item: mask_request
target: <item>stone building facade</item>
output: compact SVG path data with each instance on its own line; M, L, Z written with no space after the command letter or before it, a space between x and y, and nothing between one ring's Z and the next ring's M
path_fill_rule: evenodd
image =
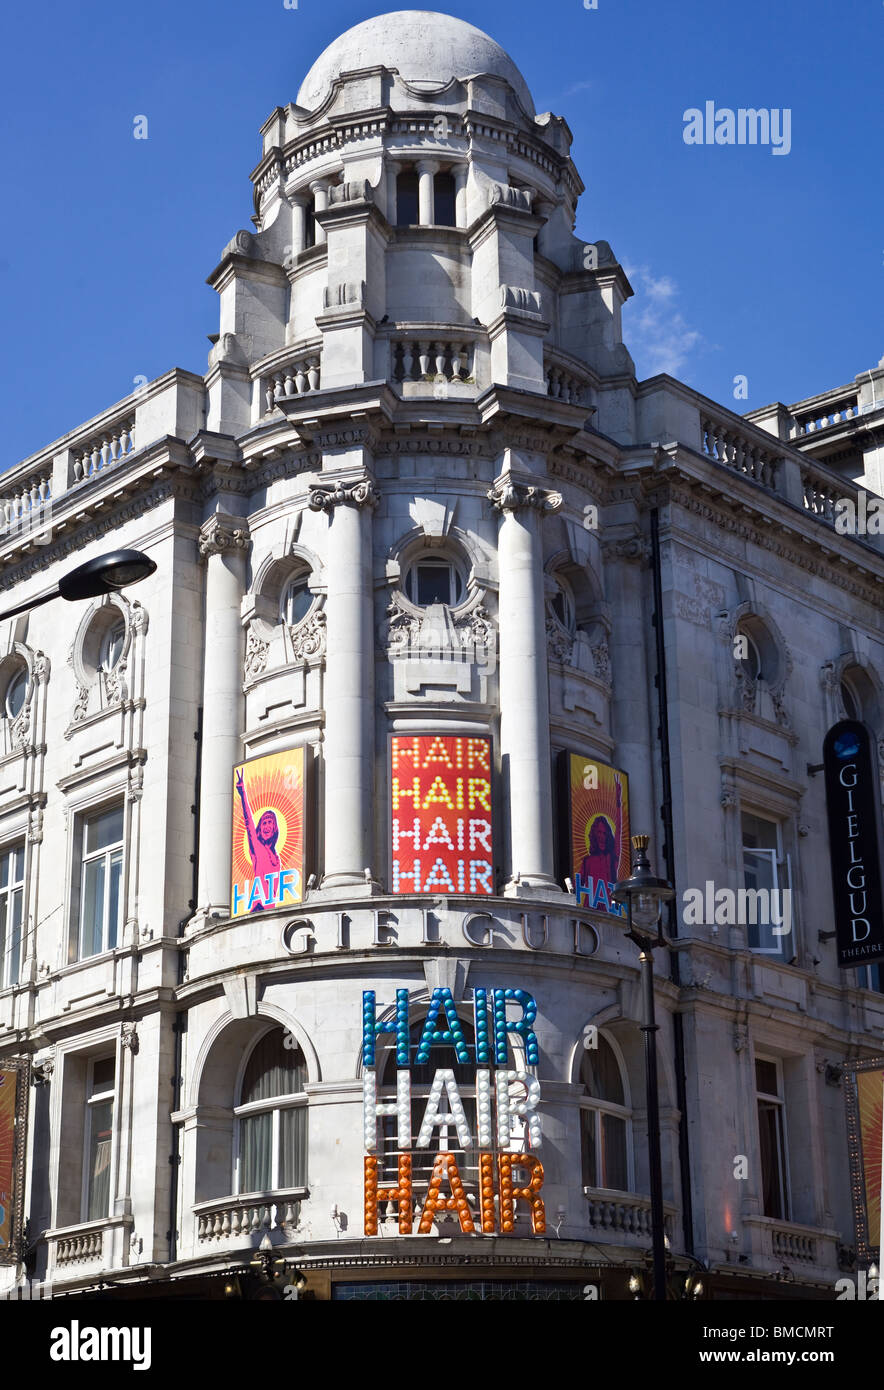
M573 236L581 184L565 119L535 112L527 83L498 44L463 21L421 11L370 19L334 41L263 127L251 229L235 234L211 275L221 314L204 378L175 368L5 474L0 576L6 607L43 595L76 562L124 545L146 550L158 568L140 587L74 609L55 602L0 628L0 890L4 925L0 1055L30 1057L23 1264L6 1268L7 1284L28 1274L63 1292L250 1294L277 1257L300 1269L316 1298L429 1291L454 1280L460 1296L623 1297L649 1246L649 1193L637 957L617 917L569 892L555 792L558 754L570 749L628 775L630 820L679 894L657 970L664 1188L674 1289L703 1264L704 1296L828 1296L851 1258L853 1224L841 1066L880 1050L884 1013L876 966L842 972L835 961L822 778L812 775L827 727L852 711L884 736L881 541L835 530L835 500L883 490L884 365L863 374L856 387L742 417L664 375L639 382L620 329L630 285L609 244ZM363 991L387 1020L406 991L413 1047L439 989L471 1020L477 990L520 989L537 999L538 1062L511 1032L511 1061L540 1079L545 1232L521 1200L510 1231L465 1232L452 1209L401 1235L392 1202L381 1202L377 1235L364 1235ZM407 892L392 874L390 737L490 737L494 810L493 882ZM292 747L305 750L304 901L230 917L233 767ZM684 920L685 890L743 886L760 866L793 900L791 932ZM467 1118L476 1121L476 1075L440 1043L436 1063L456 1070ZM375 1072L382 1099L395 1095L393 1034L381 1034ZM471 1212L478 1214L475 1164L460 1154ZM430 1076L412 1072L417 1121ZM415 1206L425 1201L427 1172L415 1166ZM517 1125L503 1152L533 1146Z

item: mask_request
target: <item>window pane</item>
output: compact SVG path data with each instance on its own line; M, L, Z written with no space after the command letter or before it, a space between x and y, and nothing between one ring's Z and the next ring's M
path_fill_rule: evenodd
M306 1068L301 1050L297 1047L289 1048L285 1046L286 1033L280 1028L276 1028L264 1036L253 1049L246 1068L242 1086L241 1103L246 1104L267 1100L277 1096L301 1093L306 1083Z
M100 859L88 862L84 867L84 879L81 928L82 953L84 957L99 953L102 949L102 931L104 904L105 874L105 859Z
M627 1150L626 1121L619 1117L603 1113L601 1117L603 1154L604 1187L625 1191L628 1190Z
M742 816L743 847L758 849L778 849L777 823L760 817L745 811Z
M97 1060L93 1063L90 1095L100 1094L113 1089L115 1074L115 1057L110 1057Z
M757 1091L774 1096L779 1095L777 1068L775 1062L759 1059L755 1059Z
M428 606L435 603L450 604L452 596L451 570L448 565L422 564L417 566L417 606Z
M596 1039L598 1047L585 1050L581 1066L581 1079L586 1089L586 1093L594 1098L608 1101L614 1104L624 1105L625 1101L621 1073L613 1049L600 1033Z
M3 954L7 965L7 983L11 985L18 982L20 973L23 903L23 889L17 889L10 896L10 927L9 940L7 945L8 955ZM4 915L6 906L4 901Z
M89 819L86 824L86 852L90 853L120 842L123 837L123 808L118 807Z
M118 931L121 908L122 878L122 850L117 850L110 856L110 877L108 911L108 924L107 941L108 949L116 948L118 938Z
M90 1142L87 1157L88 1168L87 1219L94 1220L106 1217L109 1213L111 1144L112 1138L112 1101L104 1101L90 1107L89 1121L90 1125Z
M5 987L6 983L9 962L7 956L7 915L8 899L6 895L0 895L0 987Z
M13 853L14 858L13 879L16 882L22 882L24 877L24 847L19 847Z
M581 1140L582 1178L584 1186L599 1187L596 1148L597 1111L582 1109L581 1114Z
M775 1103L759 1100L758 1105L763 1207L765 1216L786 1220L784 1177L782 1169L782 1118L781 1107Z
M0 888L4 888L8 886L9 882L10 871L12 867L13 852L9 851L0 855Z
M280 1149L277 1187L306 1186L307 1112L305 1105L280 1111L279 1134Z
M418 177L414 171L406 171L397 176L397 226L415 225L419 222Z
M21 711L25 701L28 679L27 670L19 670L13 676L8 685L6 695L6 709L9 719L15 719Z
M434 221L436 225L455 226L456 222L455 211L455 182L453 174L449 172L435 174L434 181Z
M289 625L295 625L304 618L312 606L313 596L308 587L308 580L306 576L291 581L287 586L284 593L283 606L284 621Z
M115 623L107 632L102 640L100 660L100 664L103 670L109 671L120 661L125 642L125 624L121 621Z
M272 1186L271 1162L272 1158L272 1112L267 1112L245 1117L241 1120L240 1139L240 1192L270 1191Z

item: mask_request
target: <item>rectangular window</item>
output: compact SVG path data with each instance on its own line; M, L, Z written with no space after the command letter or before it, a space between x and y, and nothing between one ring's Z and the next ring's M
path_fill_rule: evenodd
M7 988L17 983L19 979L21 959L24 888L24 845L0 850L0 988Z
M240 1117L240 1159L239 1192L265 1192L306 1185L307 1110L301 1105L253 1113Z
M781 1064L775 1060L756 1057L755 1063L763 1210L765 1216L787 1221L791 1219L786 1136L785 1105L783 1094Z
M581 1111L581 1140L583 1184L588 1187L621 1191L629 1191L627 1132L626 1119L606 1111L583 1107Z
M119 806L88 817L83 821L80 905L79 958L84 958L115 948L118 942L121 913L123 850L123 807Z
M796 954L791 889L791 863L788 855L782 853L781 830L779 823L746 811L741 814L747 940L751 950L788 961Z
M88 1071L85 1128L83 1221L91 1221L106 1218L110 1213L110 1192L115 1070L115 1061L113 1057L91 1060Z

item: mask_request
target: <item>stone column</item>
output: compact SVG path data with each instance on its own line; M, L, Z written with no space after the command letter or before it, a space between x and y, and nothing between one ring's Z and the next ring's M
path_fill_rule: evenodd
M241 760L242 684L242 635L241 608L250 535L245 519L218 513L200 527L199 553L207 561L204 683L199 844L198 911L207 915L213 909L229 913L233 767Z
M307 200L304 194L294 195L291 201L292 213L292 256L296 256L306 248L306 222Z
M487 495L501 515L498 545L499 589L499 682L501 721L501 753L508 776L511 881L503 891L516 895L539 888L544 894L561 890L554 878L547 647L544 601L541 518L562 506L561 494L516 482L506 472Z
M326 645L324 759L324 816L325 832L323 889L365 884L364 869L371 866L374 765L374 661L371 512L380 497L371 479L365 476L359 480L310 489L310 507L329 515Z
M439 167L438 162L433 160L422 160L416 166L419 178L419 225L433 225L435 216L434 207L434 189L433 178Z
M325 180L316 180L311 182L309 186L314 198L315 238L315 245L324 244L326 240L325 230L321 227L317 215L327 210L328 204L328 187Z
M463 163L455 166L453 172L455 183L455 220L457 228L466 228L468 224L467 203L467 187L469 168L468 164Z

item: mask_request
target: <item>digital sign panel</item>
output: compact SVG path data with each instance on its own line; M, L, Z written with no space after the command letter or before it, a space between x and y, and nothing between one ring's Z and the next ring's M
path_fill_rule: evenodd
M304 822L304 749L301 747L256 758L234 767L231 890L231 917L240 917L262 911L275 910L303 901Z
M494 873L492 787L492 742L490 737L435 735L392 735L391 740L391 822L392 890L394 894L441 893L490 896L495 892Z

